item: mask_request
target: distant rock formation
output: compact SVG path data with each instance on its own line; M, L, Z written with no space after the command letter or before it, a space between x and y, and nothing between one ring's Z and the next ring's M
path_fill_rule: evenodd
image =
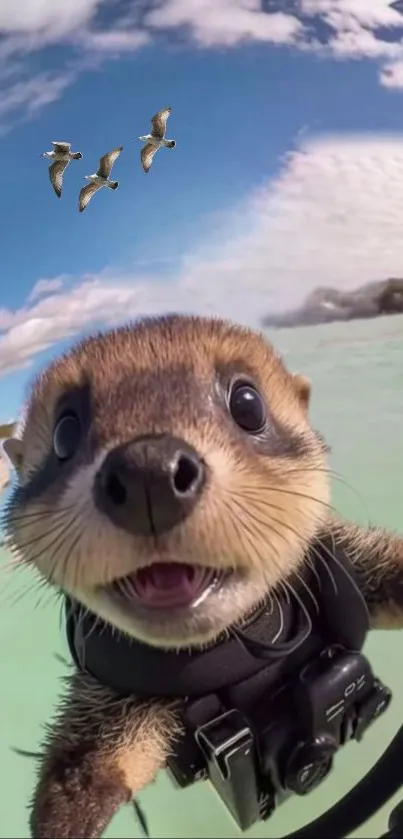
M319 287L310 294L299 308L276 315L266 315L262 322L263 326L276 328L309 325L356 319L374 318L382 315L403 314L403 279L391 278L384 281L372 282L364 285L351 292L341 291L328 287Z

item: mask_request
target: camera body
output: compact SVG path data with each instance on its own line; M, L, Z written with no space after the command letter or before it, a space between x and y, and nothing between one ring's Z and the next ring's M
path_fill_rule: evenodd
M248 682L248 695L235 704L227 695L212 695L186 702L183 717L185 733L168 765L169 774L177 785L185 787L199 780L209 780L241 830L246 830L257 821L269 818L275 808L292 794L305 795L314 789L329 775L337 750L350 740L360 741L369 725L385 711L391 699L391 692L374 676L370 664L361 652L347 650L336 643L324 648L297 671L273 685L270 666Z

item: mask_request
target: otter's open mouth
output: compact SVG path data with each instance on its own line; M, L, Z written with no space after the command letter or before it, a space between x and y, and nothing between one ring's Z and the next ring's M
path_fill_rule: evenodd
M164 562L158 562L120 579L116 580L108 587L119 599L148 608L161 609L196 606L223 583L228 572L219 572L213 569L184 563Z

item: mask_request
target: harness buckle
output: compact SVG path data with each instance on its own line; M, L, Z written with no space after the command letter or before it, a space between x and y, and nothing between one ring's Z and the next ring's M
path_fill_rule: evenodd
M260 797L257 776L257 756L254 736L248 724L239 710L234 709L225 712L197 728L194 737L207 762L209 779L226 806L230 811L243 831L260 818Z

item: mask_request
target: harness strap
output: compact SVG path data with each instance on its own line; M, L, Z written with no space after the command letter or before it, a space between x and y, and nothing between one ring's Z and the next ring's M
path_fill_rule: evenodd
M362 648L369 625L368 610L358 587L353 568L346 554L330 540L323 540L313 546L304 567L303 575L292 581L289 598L281 592L268 598L264 608L245 625L234 627L231 635L202 650L195 649L177 651L153 647L130 638L82 608L78 602L68 598L66 604L67 639L71 654L78 668L91 674L95 679L123 696L134 695L145 697L183 698L205 696L241 683L277 662L282 661L281 671L295 666L295 657L307 656L306 644L311 645L313 638L329 643L338 643L349 649L358 650Z

